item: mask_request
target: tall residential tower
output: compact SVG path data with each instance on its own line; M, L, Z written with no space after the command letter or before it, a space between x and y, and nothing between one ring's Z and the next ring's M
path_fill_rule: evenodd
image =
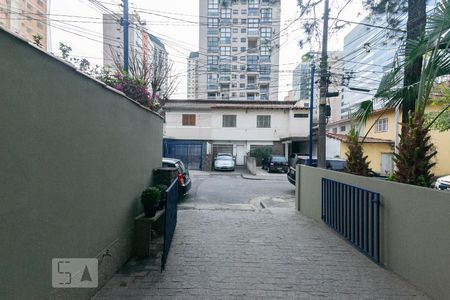
M279 0L200 0L200 15L198 85L198 98L204 100L278 100L278 82L280 19L281 8Z

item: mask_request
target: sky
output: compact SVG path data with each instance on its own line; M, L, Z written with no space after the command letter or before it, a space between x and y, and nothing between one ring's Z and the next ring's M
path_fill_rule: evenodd
M191 51L198 51L198 39L199 5L197 0L132 0L130 4L130 14L136 11L147 24L147 30L161 39L168 51L170 59L174 62L173 74L178 74L179 84L171 99L185 99L187 90L186 83L187 57ZM101 65L103 49L102 42L102 12L88 0L50 0L51 27L50 48L53 53L59 54L58 46L61 41L72 48L72 55L76 57L85 57L93 63ZM292 23L300 15L296 0L281 0L281 30L285 29L281 37L279 99L283 99L291 89L292 79L292 72L301 59L301 56L309 50L318 51L321 46L315 45L302 49L297 45L303 34L300 20ZM340 13L340 18L345 20L358 21L362 19L364 15L357 14L362 10L359 4L361 0L354 0ZM349 25L329 38L329 50L342 50L344 36L351 30L354 25ZM103 5L115 12L122 13L121 0L99 0ZM331 15L335 14L348 1L344 0L330 0ZM322 15L321 4L316 13ZM169 15L172 19L165 17Z

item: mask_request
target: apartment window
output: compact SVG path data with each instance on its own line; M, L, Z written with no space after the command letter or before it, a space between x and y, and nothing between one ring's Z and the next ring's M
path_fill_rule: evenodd
M245 83L240 83L240 87L241 89L245 88Z
M271 116L269 115L258 115L257 118L257 128L270 128L271 126Z
M233 24L236 25L238 24L239 20L239 19L234 18L233 20Z
M259 0L249 0L248 2L249 8L258 8L259 6Z
M233 92L231 93L232 97L236 97L237 95L237 93L235 92Z
M241 62L245 62L246 60L246 56L241 56L240 59Z
M379 119L376 124L375 128L375 132L386 132L388 129L388 119L386 118L382 119Z
M344 125L345 126L341 126L340 129L341 132L345 132L346 130L346 126Z
M245 79L246 77L246 75L244 74L240 74L240 79Z
M252 19L248 19L248 28L258 28L259 26L259 19L253 18Z
M238 50L238 47L232 47L232 51L235 52L239 51Z
M246 51L246 47L241 47L240 50L241 52L245 52Z
M233 28L233 33L238 33L238 28Z
M250 65L256 65L258 62L258 56L256 55L250 55L252 56L247 56L247 64Z
M235 37L233 39L232 37L232 42L235 43L239 40Z
M246 66L245 65L241 65L240 68L241 71L245 71L246 70Z
M44 4L42 0L38 0L37 2L39 6L43 6Z
M220 42L223 43L231 43L231 28L221 28L220 31Z
M223 115L223 127L236 127L236 115Z
M232 74L232 79L237 79L237 75L236 74ZM236 83L234 87L238 87L236 85Z
M241 24L243 25L247 23L247 19L241 19Z
M237 88L237 83L232 83L231 86L233 88Z
M219 0L208 0L208 9L218 9L219 7Z
M269 46L261 46L260 55L263 56L270 56L271 52L271 50Z
M219 27L219 19L217 18L208 18L208 28L215 28Z
M217 37L208 37L207 44L208 42L208 51L213 51L217 52L218 48L218 44L219 40Z
M241 28L241 33L246 33L246 28Z
M182 117L182 125L185 126L195 126L196 124L196 115L194 114L183 114Z
M233 71L237 71L238 70L238 66L236 65L232 65L232 69Z
M272 29L270 28L264 27L260 29L261 33L261 39L266 40L270 40L272 36Z
M238 9L234 9L233 12L233 14L239 14L239 10Z
M226 9L222 9L221 12L221 18L230 19L231 17L232 10L229 8L224 8Z
M240 92L239 95L239 97L245 97L246 96L245 92Z
M244 43L246 42L246 38L241 38L241 42Z
M246 9L242 9L241 12L241 14L247 14L247 10Z
M232 60L233 62L237 62L237 56L232 56Z
M220 49L220 55L223 56L231 56L231 47L229 46L221 46Z
M271 22L272 20L272 9L270 8L264 8L266 9L261 9L261 22Z
M260 65L260 75L270 75L271 73L271 65L267 64L263 64L265 65Z

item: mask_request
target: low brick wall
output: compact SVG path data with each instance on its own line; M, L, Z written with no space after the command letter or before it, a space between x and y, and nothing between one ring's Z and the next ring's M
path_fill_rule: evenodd
M385 267L398 274L434 298L439 299L446 299L450 293L450 287L449 283L450 271L450 193L436 190L392 182L374 178L370 178L316 168L297 165L296 193L297 197L296 206L303 214L321 222L321 179L326 178L380 193L381 197L381 259Z

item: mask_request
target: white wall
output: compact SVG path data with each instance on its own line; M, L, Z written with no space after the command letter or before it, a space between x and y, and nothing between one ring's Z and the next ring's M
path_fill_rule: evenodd
M169 111L166 113L165 134L166 137L181 139L221 140L236 141L265 141L269 142L278 141L282 138L293 136L308 136L309 118L294 118L292 111L286 110L250 109L247 110L243 109L223 109L199 111L194 109L180 111ZM271 115L271 128L257 128L257 115ZM223 115L236 115L236 128L226 128L222 127L222 123ZM196 114L196 126L182 126L182 114ZM296 113L302 111L294 111Z

